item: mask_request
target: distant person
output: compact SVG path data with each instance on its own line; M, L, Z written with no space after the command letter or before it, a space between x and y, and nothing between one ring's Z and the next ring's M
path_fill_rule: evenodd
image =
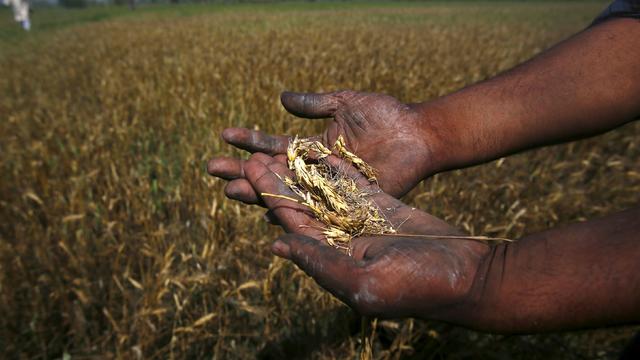
M19 23L25 31L29 31L31 27L29 16L29 4L28 0L3 0L5 5L12 7L13 12L15 21Z
M443 239L429 240L398 236L365 236L352 240L352 258L323 243L323 236L314 220L299 205L287 200L258 196L262 193L291 194L280 178L289 173L285 163L288 138L240 128L226 129L222 135L227 142L254 153L249 160L216 157L209 162L208 173L230 181L224 191L229 198L268 207L269 218L289 232L273 243L272 252L294 262L324 288L362 314L383 317L414 317L444 321L476 329L502 333L532 333L640 323L640 205L606 216L530 234L514 242L491 246L480 242L452 240L445 236L460 234L460 230L431 215L404 205L398 199L422 180L438 172L480 164L527 149L594 136L640 118L640 0L614 1L588 28L530 60L495 77L434 100L407 105L387 95L346 91L322 94L282 93L282 104L292 114L307 118L333 118L321 138L330 145L340 133L346 138L347 146L379 171L379 185L384 192L374 192L372 199L392 221L402 220L401 233L442 235ZM623 356L640 360L640 336Z

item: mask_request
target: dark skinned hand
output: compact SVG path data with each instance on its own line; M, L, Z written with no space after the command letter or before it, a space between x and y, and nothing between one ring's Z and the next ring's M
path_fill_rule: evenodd
M378 178L381 188L392 196L399 197L405 194L428 175L432 166L432 149L436 141L433 132L427 132L424 122L424 116L419 113L418 106L405 104L388 95L348 91L342 91L324 94L305 94L285 92L281 95L282 105L292 114L309 119L330 118L334 119L321 136L322 142L328 146L333 146L339 134L343 136L349 149L353 151L380 172ZM245 160L218 157L209 161L208 172L212 175L230 180L225 190L227 197L250 204L260 203L259 197L247 180L245 174ZM241 128L228 128L223 131L222 136L225 141L237 147L253 153L258 152L274 155L286 153L289 136L273 136L257 131Z
M289 234L282 236L273 244L272 251L277 255L290 260L312 277L324 288L362 314L383 317L419 316L434 319L446 316L464 303L473 283L482 258L488 251L488 246L478 242L442 238L430 239L396 236L370 236L357 238L352 241L352 257L326 244L320 229L322 225L313 218L305 207L289 200L264 196L262 200L272 214ZM366 187L373 201L401 234L460 235L459 231L443 221L423 212L407 206L398 200L380 190L376 184L371 184L354 169L340 168L354 178L360 187ZM245 178L257 193L266 192L296 197L278 177L292 176L286 165L273 157L256 152L244 165ZM339 158L331 158L332 165L341 166Z

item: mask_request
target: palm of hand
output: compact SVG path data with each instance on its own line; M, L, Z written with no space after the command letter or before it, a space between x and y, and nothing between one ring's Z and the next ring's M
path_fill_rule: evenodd
M394 196L402 196L426 176L431 152L425 134L420 134L420 116L413 108L387 95L349 91L342 91L326 95L330 97L333 109L328 114L335 119L323 133L322 140L327 146L331 146L339 135L343 136L348 147L379 171L379 182L384 190ZM283 103L288 109L286 95L283 95Z
M310 118L325 118L330 117L334 119L322 135L322 141L330 148L341 134L345 139L347 148L353 151L379 171L378 179L383 190L393 196L399 197L407 192L426 176L433 167L433 148L437 142L435 135L423 130L422 118L414 107L404 104L389 96L348 91L326 94L304 94L282 93L282 102L286 109L294 115ZM245 178L243 160L220 157L210 160L207 170L210 174L230 181L225 191L229 197L251 204L259 203L259 198ZM223 138L230 144L253 153L261 152L271 155L285 154L290 139L286 136L273 136L257 131L241 128L229 128L222 132Z

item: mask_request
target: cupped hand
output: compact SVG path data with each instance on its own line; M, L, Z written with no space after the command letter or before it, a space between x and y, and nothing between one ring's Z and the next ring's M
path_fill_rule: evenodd
M438 143L435 132L426 130L428 123L418 106L402 103L390 96L380 94L349 91L340 91L323 94L283 92L281 96L282 105L291 113L297 116L313 119L322 118L334 118L321 136L323 143L327 146L332 146L340 134L344 137L347 147L379 171L378 180L382 189L392 196L401 197L427 176L435 168L434 151ZM231 180L224 191L231 198L252 204L259 203L259 196L246 180L244 168L245 160L218 157L211 160L208 165L208 172L212 175ZM230 128L223 131L222 136L225 141L237 147L253 153L258 152L274 155L286 153L289 137L285 136L272 136L262 132L239 128Z
M396 229L398 235L369 236L352 239L352 257L326 244L321 230L322 224L315 220L305 207L289 200L264 196L262 200L272 214L289 234L282 236L273 244L272 251L277 255L292 261L327 290L362 314L383 317L400 317L411 316L447 320L461 307L465 307L481 262L490 249L486 244L469 240L451 239L450 236L461 235L460 231L437 218L408 206L382 191L352 170L350 174L361 187L367 187L373 201ZM246 179L258 193L272 193L296 197L279 178L293 175L278 159L257 152L244 164ZM421 238L414 235L432 235L437 237Z

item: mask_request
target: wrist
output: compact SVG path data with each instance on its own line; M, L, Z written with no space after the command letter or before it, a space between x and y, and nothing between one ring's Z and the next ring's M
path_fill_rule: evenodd
M460 285L453 300L440 314L439 320L482 331L501 330L486 319L493 318L499 302L494 297L494 288L488 288L487 280L490 273L490 269L495 266L501 268L503 252L500 245L491 247L484 243L474 243L463 246L470 251L464 256L464 252L459 254L460 258L465 258L465 269L460 272L466 274L460 278Z
M439 290L436 282L428 281L429 286L420 286L425 291L420 298L430 300L427 302L421 301L422 306L416 316L428 320L438 320L475 329L483 329L486 325L487 310L492 308L486 306L488 300L493 295L486 293L486 279L488 267L494 255L490 247L483 243L472 243L460 244L460 240L454 240L459 244L451 244L450 250L460 262L459 268L448 270L450 274L457 274L455 280L448 276L442 277L448 281L440 284Z
M418 118L418 130L420 134L419 138L422 139L424 148L428 149L428 160L426 163L425 178L436 174L443 171L451 169L453 165L452 149L460 148L456 143L456 138L458 134L452 128L451 116L441 98L435 100L427 101L413 106Z

